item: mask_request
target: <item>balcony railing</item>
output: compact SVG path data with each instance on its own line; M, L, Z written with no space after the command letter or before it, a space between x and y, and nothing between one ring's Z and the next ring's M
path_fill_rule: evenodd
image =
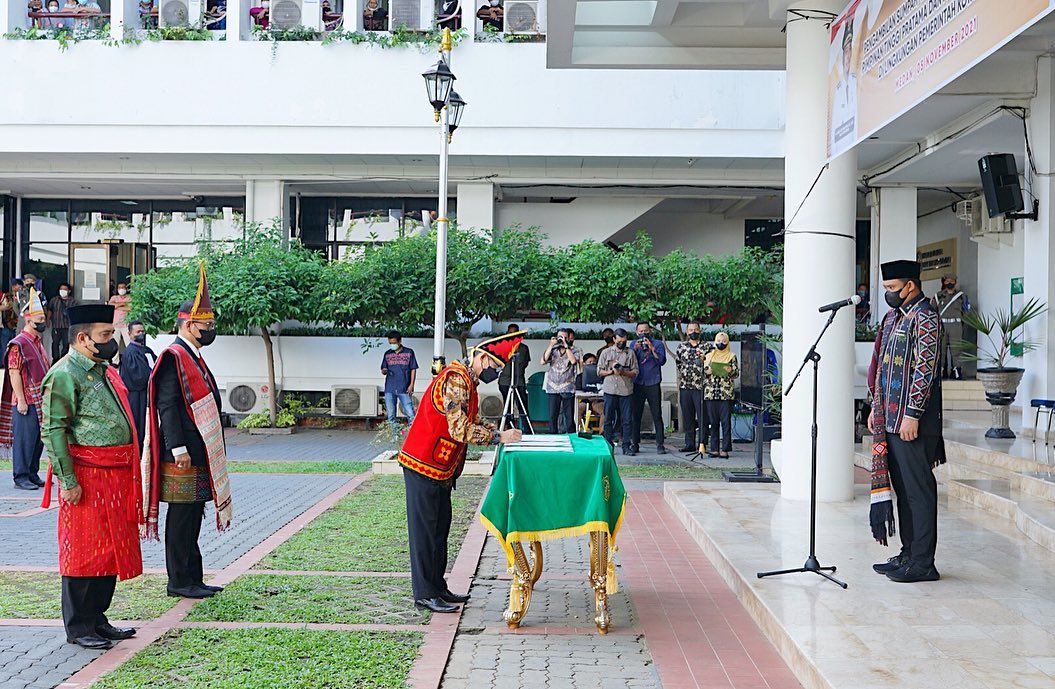
M33 4L29 11L17 9L24 0L0 0L0 35L9 39L69 38L70 33L80 31L75 40L105 39L121 42L138 42L148 38L152 40L207 40L222 37L229 41L262 40L336 41L365 42L386 46L414 43L432 44L441 27L456 30L460 40L491 43L540 42L545 40L546 0L505 0L494 6L488 0L476 10L456 0L394 0L325 0L319 5L303 0L155 0L150 4L136 0L112 0L96 10L61 8L55 13ZM199 15L196 21L186 20L193 12Z

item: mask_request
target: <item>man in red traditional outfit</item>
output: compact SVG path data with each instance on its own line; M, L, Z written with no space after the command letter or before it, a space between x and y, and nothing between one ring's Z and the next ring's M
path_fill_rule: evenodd
M41 439L42 414L41 395L41 384L51 364L40 337L46 328L46 315L39 294L31 287L29 291L29 298L23 313L25 324L23 331L12 339L5 352L8 374L4 377L2 393L0 397L0 447L12 449L14 486L23 490L36 490L44 485L39 475L41 457L43 450Z
M447 565L448 539L452 516L451 493L464 465L468 445L492 445L502 442L519 442L522 433L514 428L501 432L480 419L477 385L494 381L523 339L524 331L504 335L481 343L472 349L468 360L453 362L439 373L425 390L421 403L398 458L404 469L413 596L417 607L441 613L457 612L456 604L468 602L469 594L454 594L448 588L444 577Z
M148 443L150 450L144 457L145 473L151 479L147 506L147 536L158 538L159 502L168 502L165 535L166 561L168 575L168 596L204 599L222 591L222 587L206 585L203 580L203 562L198 542L206 502L215 501L217 529L221 531L229 527L233 514L220 414L221 400L218 387L201 354L201 349L215 340L215 317L202 264L200 268L198 293L195 299L184 303L177 317L178 337L159 357L148 384Z
M113 335L113 306L97 304L75 306L69 309L71 349L43 378L43 441L50 459L42 507L50 507L52 475L57 475L60 486L58 523L59 569L62 579L62 613L68 642L90 649L109 649L115 641L132 637L135 629L113 627L104 615L111 602L117 579L131 579L143 573L138 530L142 515L142 483L139 469L135 424L125 388L117 371L107 364L118 351Z

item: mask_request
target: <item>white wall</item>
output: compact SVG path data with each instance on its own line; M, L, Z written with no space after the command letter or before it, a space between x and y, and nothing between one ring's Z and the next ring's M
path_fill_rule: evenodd
M1010 280L1014 277L1022 277L1024 271L1023 232L1018 220L1009 245L1001 244L996 248L978 244L977 253L978 279L978 291L975 306L983 311L990 312L998 308L1008 309L1010 302Z
M745 246L745 220L741 218L730 218L700 211L678 210L662 210L669 204L664 204L640 216L612 238L618 243L632 240L639 231L644 231L652 237L654 255L663 256L677 249L693 252L703 255L710 254L718 256L737 252Z
M497 204L496 213L497 225L503 228L519 225L524 228L538 226L554 246L567 246L589 239L604 242L628 224L635 221L663 199L655 198L621 197L612 198L594 197L580 197L569 203L539 203L505 202Z
M917 241L920 246L954 238L957 238L957 273L960 287L965 290L973 304L978 293L978 244L970 240L970 231L951 209L919 218L917 225ZM940 279L925 281L923 286L925 294L933 296L940 288Z

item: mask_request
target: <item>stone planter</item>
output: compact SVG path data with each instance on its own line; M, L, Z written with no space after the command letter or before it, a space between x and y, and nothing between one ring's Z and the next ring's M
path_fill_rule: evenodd
M249 435L292 435L295 431L295 427L283 427L277 428L265 427L263 428L252 428L248 429Z
M1009 428L1009 409L1016 397L1018 387L1024 375L1024 369L1018 368L980 368L977 372L977 378L984 386L986 397L992 408L993 416L990 429L986 432L985 437L994 438L1012 439L1016 437L1015 433Z

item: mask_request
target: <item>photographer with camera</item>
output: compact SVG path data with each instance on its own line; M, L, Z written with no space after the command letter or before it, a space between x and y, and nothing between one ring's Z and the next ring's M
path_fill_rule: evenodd
M549 429L551 433L567 433L574 432L575 379L579 371L583 351L574 346L574 332L567 328L560 328L551 340L539 363L550 366L545 375L543 386L549 400Z
M614 446L617 425L621 427L621 443L624 456L632 456L636 454L632 447L633 418L632 413L632 402L634 391L634 381L638 374L638 361L636 356L627 346L628 333L621 328L614 330L614 345L603 350L597 364L598 375L603 378L604 418L604 438Z
M654 423L657 454L667 454L664 444L664 421L662 417L661 396L662 367L667 361L666 347L661 340L653 339L651 324L641 321L637 326L637 340L630 346L637 358L639 372L635 380L633 404L633 436L632 449L635 454L640 450L641 427L645 403L648 403Z

